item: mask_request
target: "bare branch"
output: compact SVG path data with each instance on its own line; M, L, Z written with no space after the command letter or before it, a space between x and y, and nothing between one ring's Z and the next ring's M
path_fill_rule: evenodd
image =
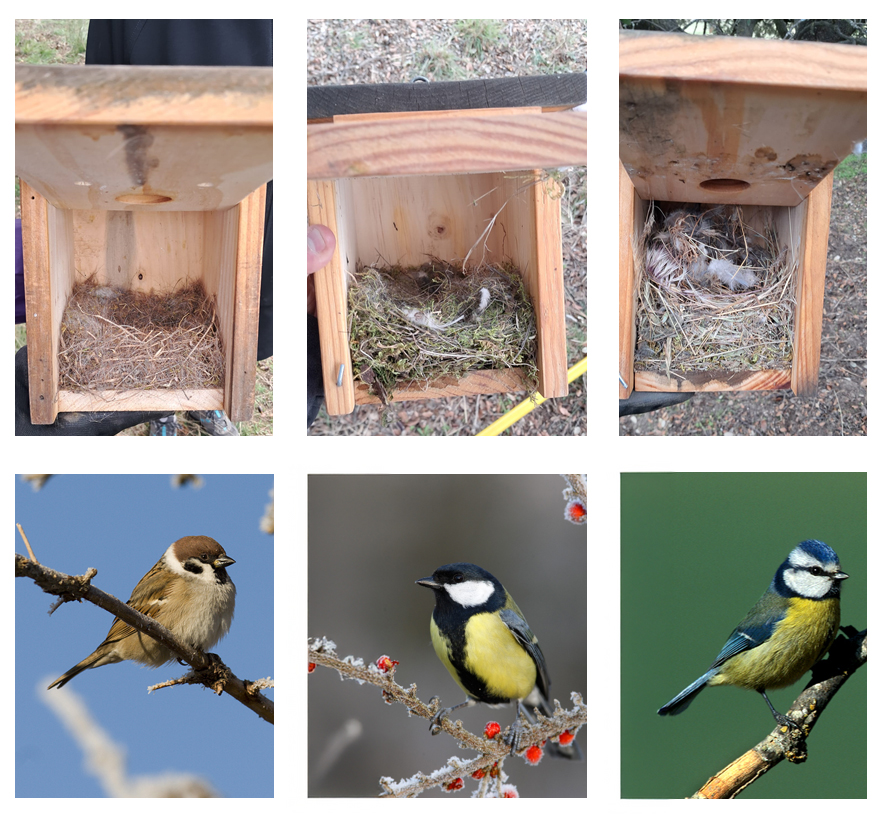
M448 784L457 778L469 776L475 771L503 762L510 754L510 749L502 734L493 740L473 734L464 728L461 721L445 718L440 722L441 728L457 740L461 747L478 752L479 756L470 760L449 762L448 767L428 775L416 774L410 787L396 786L393 780L384 777L379 781L385 792L382 797L402 797L415 796L429 788ZM405 706L411 714L431 721L440 709L437 696L427 705L417 697L415 683L408 690L394 682L395 666L385 672L374 665L365 666L363 660L350 657L341 660L335 653L335 644L323 638L310 638L308 654L309 664L316 664L335 669L341 677L372 684L380 688L385 704L397 702ZM524 726L516 753L521 754L530 746L540 744L545 740L556 739L565 731L575 732L587 722L587 709L579 694L573 693L571 697L575 707L568 712L556 701L552 718L538 713L538 723Z
M849 637L840 637L830 649L829 658L815 665L810 682L796 700L788 713L789 718L801 726L802 731L778 726L761 742L710 779L692 798L734 798L758 778L785 759L797 764L807 760L806 740L827 704L851 675L866 662L867 631L858 632L852 627L841 627Z
M90 581L98 572L92 568L81 576L73 576L58 572L16 553L15 575L32 579L43 591L60 597L61 602L86 600L106 610L138 631L151 637L161 643L194 669L191 681L205 685L219 694L224 691L252 710L268 722L274 724L274 704L247 681L237 679L216 655L209 655L180 642L170 631L151 618L135 610L111 595L91 585Z

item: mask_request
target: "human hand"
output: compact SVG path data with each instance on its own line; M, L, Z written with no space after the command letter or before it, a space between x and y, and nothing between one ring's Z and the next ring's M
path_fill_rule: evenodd
M316 314L316 308L314 284L312 274L329 263L332 258L336 244L334 233L327 227L322 225L312 225L308 227L307 248L308 290L307 306L309 314Z

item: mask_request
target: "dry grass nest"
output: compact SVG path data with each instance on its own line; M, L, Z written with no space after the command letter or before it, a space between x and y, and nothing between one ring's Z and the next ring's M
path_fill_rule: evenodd
M350 281L348 296L350 311L350 341L355 378L367 383L384 404L394 389L407 383L429 383L447 377L457 378L474 369L522 368L530 391L537 387L535 315L518 270L511 264L494 265L485 263L463 275L460 268L435 259L419 267L362 267Z
M78 391L217 388L221 386L223 375L223 356L215 325L215 309L200 281L170 293L152 294L99 285L91 278L75 285L63 315L59 355L60 381L63 388Z
M745 218L741 206L720 206L709 209L683 206L666 213L652 205L642 234L634 246L637 288L637 318L636 369L673 374L677 371L786 369L791 366L795 289L798 261L779 243L771 210L757 210L754 217Z

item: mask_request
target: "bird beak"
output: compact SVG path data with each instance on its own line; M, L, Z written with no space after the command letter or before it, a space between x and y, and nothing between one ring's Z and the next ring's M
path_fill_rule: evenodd
M844 580L848 578L850 576L847 574L842 572L838 572L833 576L835 580Z
M222 555L217 558L213 563L215 569L222 568L232 564L236 563L236 561L226 555Z
M443 586L437 582L431 577L416 580L415 583L421 585L434 589L439 589Z

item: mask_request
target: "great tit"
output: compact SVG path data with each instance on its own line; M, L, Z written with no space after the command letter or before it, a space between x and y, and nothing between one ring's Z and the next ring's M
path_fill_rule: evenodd
M537 641L520 610L502 584L489 572L471 563L454 563L440 567L429 577L417 580L417 584L430 588L435 592L435 605L430 626L432 642L437 655L467 696L466 702L440 711L431 726L440 725L441 718L458 709L481 702L495 707L516 702L516 720L510 730L508 740L513 755L520 740L521 710L530 717L529 711L522 703L537 707L549 717L552 713L547 703L550 683L545 660ZM576 744L564 745L549 741L546 748L550 754L575 759L582 757Z
M838 556L828 545L816 540L807 540L798 545L778 569L767 591L732 633L708 671L657 711L661 715L673 715L683 712L704 687L727 684L757 691L763 696L778 724L795 728L799 726L775 710L766 693L767 689L782 688L796 682L826 653L837 635L840 619L840 583L850 576L841 571Z

